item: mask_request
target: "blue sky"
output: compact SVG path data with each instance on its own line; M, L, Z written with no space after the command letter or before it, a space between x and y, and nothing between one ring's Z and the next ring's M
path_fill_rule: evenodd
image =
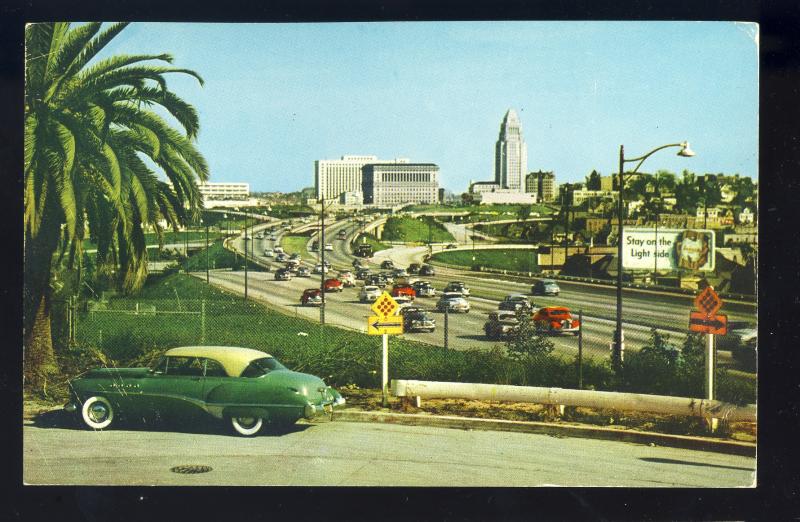
M194 69L204 77L205 85L178 74L168 76L169 87L198 109L201 123L198 145L210 164L213 181L246 181L256 191L291 191L313 185L313 160L367 153L385 159L400 157L439 164L443 186L458 193L466 190L469 180L492 180L494 147L503 115L509 107L518 111L528 149L528 170L554 170L558 182L582 180L593 168L605 175L617 170L619 145L624 144L628 157L640 155L662 144L688 140L698 156L680 159L669 149L652 156L641 169L738 174L757 177L758 123L758 49L756 25L727 22L401 22L391 23L260 24L136 23L128 27L103 53L172 53L175 66Z

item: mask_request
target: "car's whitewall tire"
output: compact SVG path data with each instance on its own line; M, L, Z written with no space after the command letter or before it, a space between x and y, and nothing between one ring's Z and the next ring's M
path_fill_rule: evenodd
M261 429L263 425L263 419L254 417L231 417L231 422L235 431L241 435L246 436L252 436L258 433Z
M97 430L106 428L112 424L114 417L114 411L109 401L103 397L99 396L92 396L84 402L81 410L83 422L90 428Z

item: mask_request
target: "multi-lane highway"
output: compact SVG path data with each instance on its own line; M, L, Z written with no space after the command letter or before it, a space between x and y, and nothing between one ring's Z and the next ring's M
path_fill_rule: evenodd
M489 347L497 343L486 338L483 331L488 312L496 310L499 300L511 293L530 293L530 282L489 274L480 274L449 268L437 267L437 276L426 277L439 291L450 281L465 281L471 289L471 312L467 314L449 314L448 344L450 348L463 350L473 347ZM692 297L661 292L624 289L623 312L626 350L637 350L648 341L653 326L669 334L672 342L679 347L685 338L689 312L692 308ZM560 282L561 292L557 297L532 296L536 306L553 305L567 306L575 313L583 311L583 347L585 355L607 357L615 325L615 288L610 286ZM286 313L319 320L319 309L301 306L299 300L304 289L319 287L319 274L309 278L295 278L290 281L275 281L273 272L250 272L248 280L248 294ZM326 293L326 322L361 331L366 331L365 317L370 314L369 305L358 301L359 287L345 289L342 293ZM326 252L326 259L334 266L333 275L341 269L350 269L353 258L349 245L356 229L349 218L326 226L326 242L333 244L333 251ZM409 248L402 247L380 252L368 263L374 271L382 259L393 259L405 268L410 259L419 259L427 249L423 247ZM244 292L243 272L218 271L211 274L211 282L233 291ZM437 330L432 333L406 333L406 337L431 344L444 345L444 315L436 312ZM733 302L725 304L725 310L731 319L755 319L755 307L752 303ZM276 241L254 239L251 249L259 261L268 263L274 271L280 266L274 259L263 257L263 250L279 244L283 232L279 232ZM572 336L557 336L552 338L558 352L568 355L577 354L579 340ZM416 303L433 310L436 298L418 298ZM718 359L724 364L730 360L730 354L722 351ZM340 230L347 231L347 240L335 239ZM243 251L243 242L240 237L231 243ZM315 259L313 254L305 260Z

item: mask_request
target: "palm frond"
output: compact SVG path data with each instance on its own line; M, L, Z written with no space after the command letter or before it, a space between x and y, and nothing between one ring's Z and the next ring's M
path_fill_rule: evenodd
M48 71L45 81L52 80L57 80L51 82L54 89L58 83L58 79L62 76L69 66L79 55L89 41L95 36L102 26L101 22L92 22L78 27L66 33L63 41L54 55L54 61L52 66Z
M101 50L130 23L127 22L113 24L86 44L78 57L72 61L68 69L64 72L64 76L68 77L80 70Z

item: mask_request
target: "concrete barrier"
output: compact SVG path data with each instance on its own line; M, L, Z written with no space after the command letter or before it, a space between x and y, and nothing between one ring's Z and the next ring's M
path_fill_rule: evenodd
M603 409L644 412L720 419L730 421L757 422L757 405L738 406L720 401L695 398L677 397L627 393L504 385L406 380L392 380L392 394L397 397L418 398L460 399L494 401L524 402L557 406L576 406Z

